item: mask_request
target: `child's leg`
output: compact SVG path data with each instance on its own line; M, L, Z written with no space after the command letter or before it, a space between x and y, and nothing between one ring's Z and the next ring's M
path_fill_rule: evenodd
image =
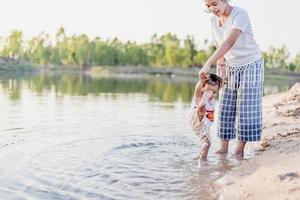
M200 151L200 160L206 160L207 158L208 152L211 144L207 136L203 136L203 144Z

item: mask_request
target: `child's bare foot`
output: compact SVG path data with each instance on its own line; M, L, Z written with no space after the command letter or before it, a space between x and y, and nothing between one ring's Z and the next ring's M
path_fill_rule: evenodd
M210 145L211 144L205 143L204 144L201 150L199 159L198 160L198 167L205 166L203 165L207 164L206 160L207 162L207 158L208 152Z
M209 147L205 147L208 145L206 144L204 144L199 152L193 159L194 160L205 160L207 159L208 151Z
M202 148L201 150L200 157L201 160L206 160L207 158L209 148L209 144L205 143Z
M202 166L205 162L206 160L207 162L207 157L209 149L211 144L209 139L207 135L204 135L201 139L203 143L199 153L197 156L198 158L198 166Z
M201 167L206 165L207 163L207 158L200 158L198 161L198 167Z
M207 158L208 152L210 147L210 143L209 139L205 136L204 137L203 143L204 142L202 147L200 151L200 160L206 160Z

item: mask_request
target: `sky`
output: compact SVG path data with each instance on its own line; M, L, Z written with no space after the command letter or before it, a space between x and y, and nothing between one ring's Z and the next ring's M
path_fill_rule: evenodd
M176 34L180 39L184 39L188 35L193 35L200 48L206 38L211 40L210 23L210 16L212 15L205 12L205 5L203 0L28 0L24 1L20 0L1 0L0 25L0 36L8 36L13 29L22 30L24 34L25 40L37 35L43 31L54 36L59 27L64 26L67 35L86 33L91 39L97 36L103 39L110 39L117 37L124 41L128 40L140 42L148 42L154 33L161 35L170 32ZM256 41L262 50L268 50L270 46L279 47L286 45L293 56L300 52L300 0L230 0L231 4L244 8L248 11L254 31Z

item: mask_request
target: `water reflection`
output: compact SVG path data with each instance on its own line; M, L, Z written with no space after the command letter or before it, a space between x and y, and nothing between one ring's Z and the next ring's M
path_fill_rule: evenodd
M178 77L173 78L169 77L140 77L136 78L132 76L124 77L110 77L92 78L91 76L80 74L81 75L75 74L40 74L38 75L29 75L3 79L1 84L4 92L9 95L11 100L19 100L22 95L22 89L28 89L36 94L41 95L46 92L53 90L57 96L62 96L66 95L71 96L86 96L90 94L94 95L98 95L101 93L110 93L112 98L117 94L143 93L148 95L149 101L172 102L180 101L189 102L193 94L193 91L197 78L193 77L183 80ZM272 94L287 90L298 80L298 79L285 77L286 78L265 78L265 86L264 93L265 95Z
M214 187L214 182L230 169L237 165L239 161L228 157L220 158L213 153L218 148L216 134L212 134L212 147L208 157L209 162L199 169L193 159L200 147L198 139L186 125L186 115L196 79L184 80L178 78L160 77L111 77L93 78L89 76L70 74L58 74L50 75L41 74L18 77L2 78L0 97L1 103L0 110L1 134L0 147L0 195L1 199L134 199L213 199L218 197ZM278 82L278 87L272 83L270 88L276 87L281 91L282 82Z

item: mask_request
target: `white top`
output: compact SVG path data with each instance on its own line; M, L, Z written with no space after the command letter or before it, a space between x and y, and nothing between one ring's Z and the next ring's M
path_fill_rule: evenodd
M209 125L209 126L213 124L214 120L215 104L215 99L213 98L211 99L207 101L206 100L205 106L206 112L202 120L203 120L205 125ZM195 112L194 111L197 107L196 100L194 96L191 106L191 112Z
M224 56L228 65L235 66L245 65L257 60L262 57L261 51L260 50L254 39L252 28L249 17L247 11L241 8L234 6L224 25L220 26L218 17L213 15L212 20L212 35L215 42L220 46L223 41L227 38L232 28L240 29L241 33L234 45L232 47Z
M213 98L205 103L205 106L206 112L201 121L199 119L197 111L197 106L195 96L194 97L192 101L191 108L188 117L189 120L188 120L191 127L195 134L199 136L202 142L204 142L203 140L203 136L205 136L210 140L211 140L210 137L211 127L213 123L214 119L215 103L215 102L214 98Z

